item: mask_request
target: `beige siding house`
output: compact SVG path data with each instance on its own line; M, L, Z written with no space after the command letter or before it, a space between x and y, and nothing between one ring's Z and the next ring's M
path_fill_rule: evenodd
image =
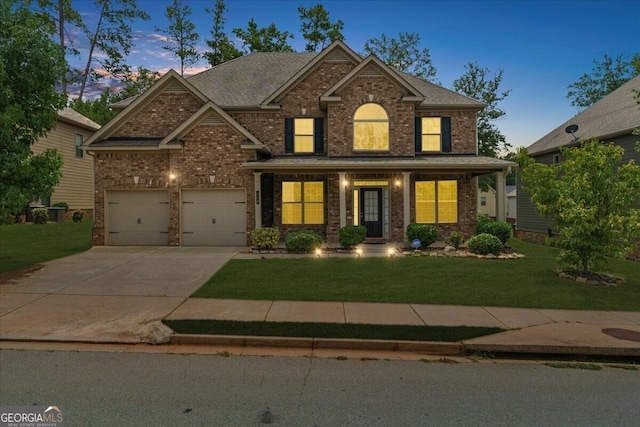
M50 148L55 148L62 154L64 163L60 182L55 188L50 200L41 200L46 207L59 202L65 202L69 204L69 213L78 208L85 211L85 217L92 216L94 204L94 172L93 159L85 154L80 147L84 141L94 134L101 126L68 107L59 112L56 127L32 146L33 154L39 154Z

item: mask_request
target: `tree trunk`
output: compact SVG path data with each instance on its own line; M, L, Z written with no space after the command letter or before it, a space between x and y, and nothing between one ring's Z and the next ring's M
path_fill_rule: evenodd
M81 80L81 86L78 98L80 100L84 99L83 98L87 80L91 69L91 65L93 54L94 49L97 42L98 35L101 29L101 25L105 12L107 6L107 2L103 2L102 8L96 30L90 39L90 48L86 66L85 67Z

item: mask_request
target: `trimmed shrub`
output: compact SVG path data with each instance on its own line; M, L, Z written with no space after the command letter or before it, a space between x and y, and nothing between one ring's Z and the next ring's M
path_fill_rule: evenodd
M74 222L81 222L83 219L84 213L83 211L78 209L73 212L73 214L72 218Z
M422 247L426 247L434 243L437 239L438 235L438 231L436 227L432 225L428 224L420 224L412 223L407 226L406 233L409 243L416 239L420 240Z
M275 228L267 227L252 230L250 234L253 246L259 249L263 249L268 250L272 249L279 241L280 237L280 233L279 229Z
M490 221L479 222L476 227L476 234L480 234L485 233L491 234L499 238L503 245L512 237L512 227L509 223L502 221L498 221L488 220Z
M51 207L61 207L66 209L67 211L69 207L69 204L67 202L61 201L62 202L58 202L52 205Z
M292 253L309 253L321 247L323 242L322 238L318 233L311 231L297 231L289 233L285 239L285 244L287 252Z
M456 249L459 249L462 244L464 241L464 237L462 233L457 231L452 231L449 235L445 240L445 243L452 246Z
M342 248L350 248L358 245L364 242L366 238L366 227L359 225L349 225L351 226L346 226L339 229L339 242Z
M487 233L477 234L468 239L468 247L470 251L476 254L485 255L490 253L495 255L499 255L502 251L503 245L499 238L491 234Z
M32 219L34 224L46 224L48 221L49 217L47 208L36 208L32 209Z

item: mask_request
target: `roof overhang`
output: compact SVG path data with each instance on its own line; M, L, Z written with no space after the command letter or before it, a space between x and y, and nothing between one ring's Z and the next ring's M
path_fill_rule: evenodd
M466 172L474 174L484 174L505 171L509 169L518 167L518 163L488 157L476 156L431 156L429 157L403 158L316 158L288 157L272 158L265 161L246 162L241 165L242 168L257 171L351 171L355 170L364 171L445 171Z

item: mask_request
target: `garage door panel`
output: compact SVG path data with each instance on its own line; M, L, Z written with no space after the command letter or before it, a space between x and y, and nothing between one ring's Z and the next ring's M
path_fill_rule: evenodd
M107 193L108 207L107 217L108 229L108 245L168 245L169 207L169 196L167 191L115 191Z
M182 195L183 204L182 209L183 227L182 246L221 245L242 246L246 245L246 207L244 190L218 190L216 191L184 191Z

